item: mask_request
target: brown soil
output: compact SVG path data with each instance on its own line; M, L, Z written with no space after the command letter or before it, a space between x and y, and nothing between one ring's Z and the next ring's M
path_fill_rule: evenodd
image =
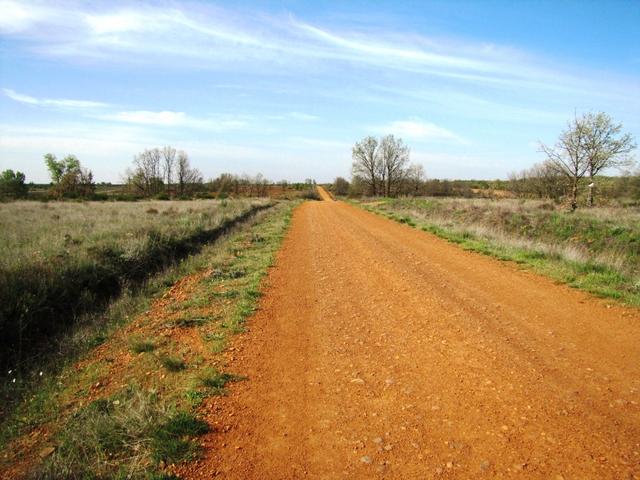
M640 478L640 313L563 286L507 263L462 250L435 237L339 202L307 202L297 209L274 268L270 271L260 309L227 354L228 370L248 376L248 380L232 385L229 396L209 398L202 410L216 430L204 438L204 459L181 467L178 473L186 478L279 479L310 478L470 478L617 479Z

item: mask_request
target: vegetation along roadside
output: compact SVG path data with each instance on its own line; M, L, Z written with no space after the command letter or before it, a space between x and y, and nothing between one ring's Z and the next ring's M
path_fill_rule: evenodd
M599 207L573 214L562 210L550 202L529 200L451 199L418 199L401 198L357 202L353 203L373 212L437 235L466 249L525 265L539 273L602 297L614 298L631 305L640 306L640 213L637 209Z
M205 245L202 250L155 279L155 298L149 306L143 301L133 302L138 308L147 309L136 315L129 309L131 321L119 318L114 308L113 327L107 339L78 362L67 366L60 374L43 379L36 395L24 400L2 426L2 448L7 454L1 459L0 476L19 477L28 474L33 478L170 478L171 465L197 456L200 448L197 437L212 427L198 419L198 407L206 396L224 394L226 383L243 380L241 376L227 371L223 353L231 335L242 331L245 318L253 312L260 296L260 283L272 261L287 227L294 202L279 202L273 208L259 213L240 229L215 243Z
M0 261L0 365L3 371L23 369L24 363L31 364L41 350L47 350L51 343L51 337L75 322L79 314L103 308L108 301L124 289L136 288L152 274L165 268L174 262L198 251L201 247L271 204L268 199L255 200L234 200L161 203L155 202L120 204L89 202L82 204L65 203L45 204L18 202L3 204L0 208L0 244L7 253Z

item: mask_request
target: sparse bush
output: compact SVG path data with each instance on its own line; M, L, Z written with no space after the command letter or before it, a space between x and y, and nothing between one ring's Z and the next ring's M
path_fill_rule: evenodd
M318 201L321 200L320 196L318 193L316 188L310 188L304 192L301 196L301 198L308 200L314 200Z
M160 357L160 361L163 367L169 371L173 372L177 372L185 369L186 365L183 359L175 356L164 355Z
M137 353L137 354L146 352L150 352L155 349L155 345L153 341L148 339L139 339L138 338L130 340L130 349L133 353Z
M333 188L334 190L335 195L344 196L348 194L350 188L350 184L347 180L342 177L337 177L334 182Z

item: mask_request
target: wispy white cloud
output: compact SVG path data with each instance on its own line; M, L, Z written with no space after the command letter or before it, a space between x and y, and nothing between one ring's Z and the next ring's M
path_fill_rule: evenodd
M405 120L401 120L393 121L387 124L374 127L371 129L381 134L393 134L400 137L417 140L455 141L454 142L466 143L465 140L453 132L447 129L430 122L426 122L416 118Z
M429 76L450 78L460 82L476 83L480 82L495 86L598 91L597 80L592 81L583 75L574 75L562 68L549 67L523 52L483 42L457 42L432 39L409 33L389 33L372 28L360 31L338 27L331 29L299 20L291 16L266 17L259 14L240 14L204 3L174 4L91 4L71 3L57 9L42 3L27 7L14 0L0 0L0 31L6 35L29 39L32 48L44 55L84 58L129 62L155 61L160 57L167 58L168 64L179 65L190 62L200 68L215 69L232 67L236 70L274 68L300 68L301 64L345 62L365 68L375 67L403 71Z
M49 107L88 109L102 108L110 105L102 102L95 101L68 99L58 99L38 98L28 95L19 93L11 89L3 88L2 91L8 98L21 103Z
M27 30L40 20L47 18L48 14L47 9L40 8L36 5L29 5L9 0L0 0L0 12L3 12L0 16L0 33L4 33L13 34L22 32Z
M363 54L388 61L396 62L398 60L416 62L428 65L436 65L457 68L479 70L490 70L490 65L484 62L470 59L461 56L443 55L427 51L411 48L401 48L376 42L372 42L372 38L352 39L334 34L306 23L294 21L294 25L301 30L325 42L359 54Z
M174 111L157 111L136 110L132 111L123 111L94 116L96 118L109 121L150 126L169 127L180 127L216 131L227 131L241 129L246 127L250 124L244 120L236 118L210 117L195 117L184 112Z
M100 118L128 123L162 126L176 126L183 125L188 121L188 117L184 112L162 111L123 111L117 113L100 116Z
M296 120L307 121L315 121L320 120L320 117L315 115L299 112L289 112L288 117Z
M306 122L313 122L317 121L321 119L319 116L311 114L300 112L286 112L288 113L269 114L263 117L269 120L294 120ZM254 116L255 118L259 119L261 116Z

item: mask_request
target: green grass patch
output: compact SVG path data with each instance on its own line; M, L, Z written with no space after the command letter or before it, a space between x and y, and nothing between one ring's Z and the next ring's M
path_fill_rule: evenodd
M165 369L171 372L178 372L186 369L186 365L183 359L179 357L167 355L164 355L159 358L160 362Z
M224 373L214 369L209 369L199 378L201 386L205 387L215 395L221 395L226 393L225 388L227 383L245 379L245 377L240 376L228 373Z
M193 458L197 455L198 446L192 439L207 432L209 426L187 411L173 411L162 402L156 394L144 392L135 388L130 388L115 396L95 401L77 411L69 420L64 429L56 434L54 452L36 471L32 477L43 479L66 478L127 478L136 479L161 478L162 473L152 471L156 465L161 461L176 463Z
M199 326L203 325L210 320L208 318L200 317L187 314L170 321L170 325L179 328L190 328Z
M130 339L130 350L134 353L138 354L146 352L152 352L156 347L155 343L149 339L136 338Z
M180 411L174 414L151 433L151 440L152 458L157 462L163 461L168 464L175 463L195 458L199 452L199 446L191 440L192 438L208 432L209 428L206 422L199 419L194 415L188 412Z
M226 335L222 332L216 332L212 333L208 333L203 336L203 338L205 341L210 343L211 347L211 351L214 353L221 353L226 347L227 342Z

